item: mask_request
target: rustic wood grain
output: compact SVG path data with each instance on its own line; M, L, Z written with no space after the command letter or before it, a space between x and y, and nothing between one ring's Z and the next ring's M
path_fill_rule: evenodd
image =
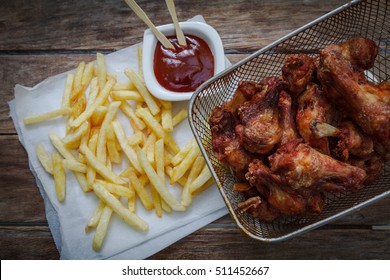
M0 50L12 51L29 50L72 50L119 49L140 42L146 27L126 5L124 1L113 0L103 1L37 1L17 0L13 1L0 1ZM179 20L186 20L200 14L219 32L226 49L256 49L266 45L284 35L347 2L343 0L315 1L304 1L300 0L292 1L275 0L255 1L212 1L202 0L196 1L176 0L176 4ZM137 2L146 12L156 25L171 23L170 16L163 2L142 0Z
M294 239L276 243L262 243L245 236L234 228L221 228L209 226L183 239L162 251L150 257L150 259L263 259L389 259L390 255L390 246L389 248L390 234L388 231L376 232L366 229L327 229L325 228L304 234Z

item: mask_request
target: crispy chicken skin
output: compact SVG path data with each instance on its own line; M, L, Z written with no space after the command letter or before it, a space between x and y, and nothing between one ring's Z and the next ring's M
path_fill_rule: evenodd
M298 135L294 119L294 116L292 112L292 101L291 96L284 90L280 92L278 104L279 110L279 114L280 124L282 131L280 142L277 146L280 146L288 142L297 138L298 138Z
M374 66L375 59L378 53L379 49L375 42L371 40L358 36L350 39L340 44L341 51L343 58L350 62L353 65L361 68L364 70L368 70Z
M332 120L333 114L333 108L331 104L317 84L312 83L305 92L300 95L298 99L298 107L296 117L296 124L299 132L305 143L309 144L312 147L325 154L330 155L329 145L328 137L321 137L312 131L312 125L318 122L323 123L328 123Z
M384 165L384 160L378 153L374 152L365 158L361 158L351 157L348 161L349 164L356 166L365 170L367 174L367 178L364 182L365 185L369 185L373 183L382 175L383 175Z
M315 59L307 55L303 54L290 54L292 55L287 55L286 60L282 68L282 75L285 80L288 84L288 90L294 98L304 91L311 80L315 69Z
M290 187L284 178L274 173L260 160L254 159L249 166L249 170L246 176L250 184L258 189L258 190L267 200L272 206L283 214L288 215L300 215L309 212L319 212L322 210L323 202L323 196L316 189L304 190L295 190Z
M366 54L368 56L367 61L363 58L364 63L357 63L350 54L352 62L344 58L345 54L345 49L338 45L330 45L320 51L320 66L318 72L318 78L330 99L341 106L347 113L351 119L357 123L364 132L376 138L382 143L390 141L390 90L385 86L376 86L366 80L363 70L358 66L366 66L370 65L371 56ZM356 49L362 49L366 47L369 49L372 44L371 40L361 39L359 42L361 46ZM362 51L360 53L367 53Z
M279 122L278 102L280 91L287 85L284 81L276 77L272 77L260 82L262 89L262 91L256 94L248 101L242 104L238 110L239 112L240 124L236 127L236 131L239 135L242 146L251 153L264 154L269 153L280 140L282 133L282 129Z
M236 177L244 179L252 156L241 146L238 136L235 132L236 120L232 112L223 107L217 107L213 110L209 120L212 134L212 143L217 159L223 162L233 170Z
M312 148L308 144L302 143L301 139L297 139L285 144L269 157L271 171L276 174L284 178L288 184L294 189L305 188L313 188L320 191L335 192L359 190L362 187L367 175L363 169L337 160L329 156L323 154Z
M371 137L367 135L356 125L351 121L343 121L335 127L325 123L316 123L312 125L312 129L315 134L321 137L332 137L336 138L336 145L334 149L334 156L344 161L347 161L351 155L360 158L365 158L371 155L374 151L374 143Z

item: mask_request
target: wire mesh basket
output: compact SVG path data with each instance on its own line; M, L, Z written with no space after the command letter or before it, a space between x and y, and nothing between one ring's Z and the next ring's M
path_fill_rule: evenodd
M197 89L190 101L189 109L190 115L190 125L231 215L239 227L252 238L269 242L284 240L325 224L370 204L390 194L390 165L386 164L383 176L374 184L353 193L347 193L327 194L323 211L319 214L309 214L304 216L279 218L271 223L264 223L249 215L238 211L238 204L244 200L240 193L234 191L233 186L236 180L229 170L214 155L210 128L208 124L208 119L213 108L232 98L240 80L250 80L259 81L266 77L279 75L287 54L296 53L303 53L311 55L317 54L318 50L330 44L339 43L357 35L374 40L379 46L380 50L368 79L377 82L388 81L390 74L390 11L387 0L362 0L351 2L321 17L260 50L216 76Z

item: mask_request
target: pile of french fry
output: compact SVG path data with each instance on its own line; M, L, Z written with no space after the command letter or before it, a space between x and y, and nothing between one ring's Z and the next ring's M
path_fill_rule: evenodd
M146 210L154 210L158 217L162 217L163 212L183 211L191 205L193 196L215 183L194 138L180 149L171 135L176 125L187 118L187 110L181 110L173 116L171 102L155 99L145 87L140 68L138 72L127 68L124 72L130 81L119 84L115 76L107 72L104 55L97 53L96 60L88 63L80 62L75 72L67 76L60 109L35 116L23 118L26 126L59 117L66 117L66 133L63 138L51 132L48 136L55 149L54 153L49 156L45 147L40 143L36 149L37 157L46 171L53 176L57 199L61 202L66 199L66 178L69 171L73 173L83 191L94 193L100 200L93 215L86 223L85 231L95 230L92 246L95 251L100 251L113 213L120 217L133 228L142 231L148 230L148 223L139 217L136 210L136 203L138 199ZM125 130L116 117L120 110L127 118L134 132L130 135L126 134ZM175 199L166 183L167 179L171 185L176 183L182 186L181 202ZM128 167L116 173L113 167L124 161ZM141 61L142 51L138 50L138 60Z

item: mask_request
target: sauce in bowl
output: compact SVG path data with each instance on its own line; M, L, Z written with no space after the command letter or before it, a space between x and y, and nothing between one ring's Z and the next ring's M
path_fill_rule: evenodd
M192 35L185 35L187 46L180 46L175 36L169 36L168 38L176 48L174 49L167 49L162 46L160 42L157 43L155 51L153 64L155 77L160 85L169 90L176 92L188 92L193 91L204 82L209 79L214 75L214 57L207 43L202 39Z

